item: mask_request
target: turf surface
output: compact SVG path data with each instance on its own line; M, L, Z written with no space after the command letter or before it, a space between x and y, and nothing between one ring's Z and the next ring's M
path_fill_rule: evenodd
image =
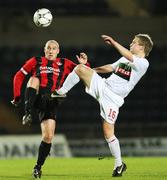
M107 158L107 157L100 160L97 158L48 158L42 170L43 174L40 180L102 180L115 179L115 178L111 177L114 162L113 158ZM123 159L126 164L128 168L126 172L124 173L122 177L117 178L116 179L129 180L167 180L167 157L128 157ZM7 160L0 160L0 180L32 180L31 172L35 162L35 159L9 159Z

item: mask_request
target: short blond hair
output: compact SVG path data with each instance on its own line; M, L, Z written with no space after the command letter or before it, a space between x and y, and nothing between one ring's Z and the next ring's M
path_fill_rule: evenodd
M45 45L45 49L47 47L49 43L51 43L56 44L56 45L59 49L59 43L55 40L48 40Z
M139 38L139 43L143 46L144 46L145 57L146 56L148 56L151 51L153 47L153 42L151 38L148 34L137 34L135 37Z

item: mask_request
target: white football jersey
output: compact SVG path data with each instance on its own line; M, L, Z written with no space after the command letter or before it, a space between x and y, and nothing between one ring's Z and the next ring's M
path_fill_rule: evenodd
M112 64L111 65L114 70L114 71L110 76L110 77L105 80L106 86L110 89L116 94L124 98L126 97L138 82L141 78L146 72L149 65L148 59L137 57L133 55L133 62L131 62L124 57L120 58L119 60Z

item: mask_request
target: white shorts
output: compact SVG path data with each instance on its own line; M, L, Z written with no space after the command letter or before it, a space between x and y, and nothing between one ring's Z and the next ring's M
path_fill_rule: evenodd
M105 120L109 123L113 124L115 123L119 112L119 107L124 103L123 98L122 98L111 91L107 86L105 82L105 79L100 76L95 72L94 71L91 82L89 90L86 86L86 92L93 97L99 102L100 106L100 114L104 120ZM121 103L116 103L119 102L120 102L121 99Z

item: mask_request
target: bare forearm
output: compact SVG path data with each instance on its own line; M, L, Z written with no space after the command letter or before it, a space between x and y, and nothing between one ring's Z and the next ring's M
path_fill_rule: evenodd
M111 37L106 35L102 35L102 37L106 43L110 45L115 47L119 52L120 54L130 61L133 61L133 56L131 52L126 48L124 47L116 41Z
M115 41L113 45L119 52L121 55L130 61L133 61L133 56L131 52L126 48L121 45L117 42Z
M113 71L113 69L111 65L112 64L107 64L109 65L99 66L101 67L92 68L98 73L108 73Z

